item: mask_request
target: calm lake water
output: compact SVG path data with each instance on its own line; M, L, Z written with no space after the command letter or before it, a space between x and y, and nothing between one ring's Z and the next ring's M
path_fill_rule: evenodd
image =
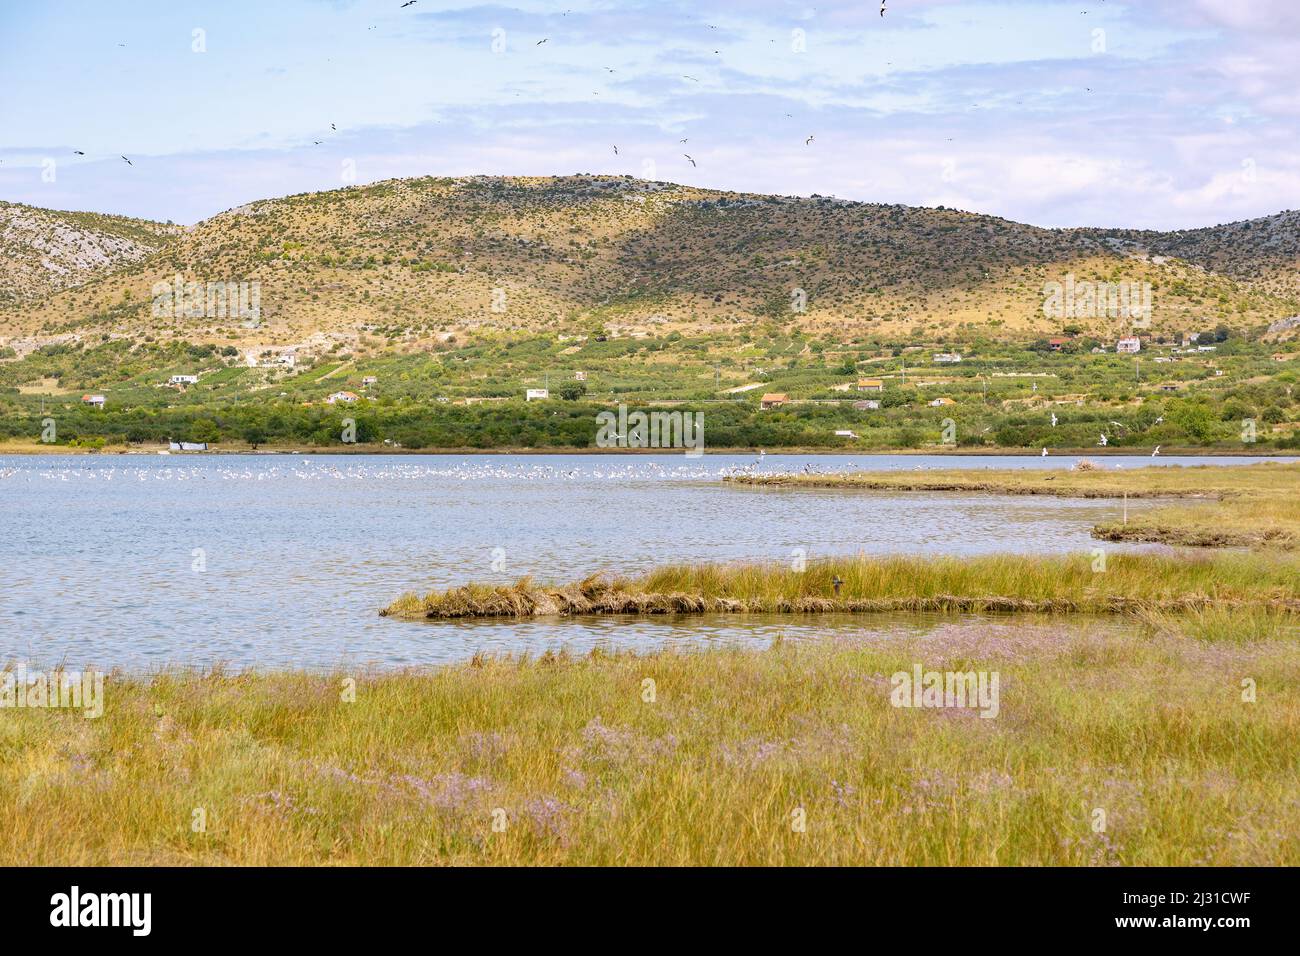
M569 582L603 569L627 574L665 563L749 559L790 560L795 548L811 557L858 553L1055 553L1090 549L1089 527L1119 514L1119 502L978 495L802 491L723 486L720 476L755 462L754 456L648 456L200 456L0 456L0 560L6 583L0 603L0 660L146 670L176 664L274 667L403 666L464 660L478 650L523 652L566 646L579 653L598 643L627 648L713 641L768 641L779 632L793 638L835 630L925 627L924 620L713 618L447 623L402 622L379 618L376 612L400 594L476 581L509 583L529 573L542 582ZM758 468L765 472L965 468L1067 468L1071 458L768 455ZM1261 459L1106 457L1102 466L1132 468L1206 463L1230 467Z

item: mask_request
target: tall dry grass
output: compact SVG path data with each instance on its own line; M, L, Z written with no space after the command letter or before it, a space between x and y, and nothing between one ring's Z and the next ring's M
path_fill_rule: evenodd
M1149 609L1180 610L1210 605L1278 607L1300 611L1300 559L1290 555L1220 553L1198 556L1174 554L1109 554L1102 563L1093 555L1051 556L1002 555L971 557L851 557L809 561L803 570L773 563L671 565L634 579L595 576L567 586L541 587L526 579L511 587L476 585L400 598L381 613L398 617L510 617L555 614L750 612L782 613L857 612L910 610L1021 611L1110 613Z
M95 721L64 712L0 710L0 864L480 864L1293 865L1300 862L1300 660L1292 640L1220 640L1236 630L1233 617L1217 617L1189 639L1170 618L1107 628L1060 620L940 626L925 637L778 643L768 650L491 660L433 670L383 674L223 673L108 677L105 716ZM928 668L999 672L1000 712L993 720L968 711L891 707L889 675L919 663ZM1244 679L1255 681L1257 701L1242 701ZM346 701L347 680L356 679L355 701Z

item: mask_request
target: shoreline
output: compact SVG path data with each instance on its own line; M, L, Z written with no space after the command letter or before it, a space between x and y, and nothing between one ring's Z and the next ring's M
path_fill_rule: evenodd
M795 493L804 490L833 490L849 493L966 493L1088 499L1158 499L1181 500L1121 521L1093 525L1094 539L1204 548L1293 549L1300 545L1300 505L1292 492L1300 483L1300 469L1294 461L1273 461L1228 468L1209 464L1161 468L981 469L947 469L840 472L828 474L733 474L722 477L723 485Z
M563 447L542 449L526 447L462 448L457 447L409 449L378 445L328 447L287 445L275 446L211 448L205 451L171 451L162 446L111 446L95 449L31 442L0 442L0 456L80 455L93 456L198 456L249 455L266 456L289 455L415 456L484 455L548 456L676 456L685 458L730 455L758 455L760 451L770 456L833 456L862 458L902 456L963 458L976 457L1041 458L1041 449L1023 448L915 448L856 450L824 447L722 447L705 449L701 456L687 456L680 449L584 448ZM1300 459L1300 452L1291 449L1259 450L1162 446L1162 457L1271 458ZM1111 447L1104 448L1065 448L1054 450L1046 457L1063 458L1153 457L1151 447Z

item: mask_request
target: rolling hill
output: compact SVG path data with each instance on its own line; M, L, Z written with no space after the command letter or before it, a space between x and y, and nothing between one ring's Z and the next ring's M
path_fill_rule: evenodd
M409 350L473 329L689 333L767 323L835 338L860 334L864 328L931 339L943 334L1022 339L1054 332L1063 322L1043 314L1044 283L1075 279L1152 284L1153 331L1226 326L1256 330L1300 311L1300 212L1289 211L1255 221L1176 232L1041 228L955 210L720 192L626 177L575 176L554 178L467 177L406 179L255 202L185 228L108 216L62 213L0 204L0 233L6 252L0 279L0 346L22 337L32 343L98 334L248 345L302 341L311 336L364 351ZM157 289L178 277L197 284L258 282L261 309L256 323L213 313L158 317L152 304ZM1127 328L1124 319L1086 316L1071 321L1088 330L1113 336Z
M4 258L0 274L0 309L32 302L56 292L81 285L142 260L164 246L180 231L179 227L125 217L90 213L54 211L0 201L0 257Z

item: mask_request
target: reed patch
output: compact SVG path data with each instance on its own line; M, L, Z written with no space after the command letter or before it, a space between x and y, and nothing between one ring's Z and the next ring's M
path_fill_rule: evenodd
M540 585L525 577L511 586L469 585L424 595L405 594L379 613L389 617L438 619L622 614L863 613L908 611L1082 613L1113 614L1157 610L1179 613L1212 607L1273 609L1290 613L1300 612L1300 561L1291 556L1225 553L1204 555L1118 554L1109 556L1100 575L1093 555L1051 556L999 555L968 558L867 557L833 558L805 562L799 570L777 563L670 565L633 579L598 573L570 585Z

